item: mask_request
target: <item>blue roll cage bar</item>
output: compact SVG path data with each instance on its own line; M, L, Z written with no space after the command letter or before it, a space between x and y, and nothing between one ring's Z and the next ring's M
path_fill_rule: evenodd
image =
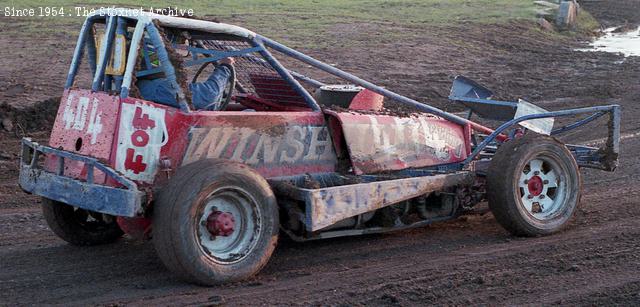
M138 19L132 37L124 77L120 80L116 80L116 87L120 86L120 98L128 97L133 73L140 43L143 39L143 31L147 31L149 40L156 50L160 64L160 68L176 92L180 108L183 112L191 112L183 90L177 83L175 70L169 59L162 36L150 18L138 18L98 13L87 17L80 32L65 85L65 89L72 87L86 44L88 52L89 65L93 74L92 91L110 90L111 82L105 78L105 72L109 57L104 56L112 51L115 33L126 33L127 19ZM195 58L187 64L194 65L216 61L227 56L244 56L255 52L259 53L276 72L291 85L296 92L302 97L313 111L320 112L321 107L303 86L299 83L298 79L319 88L323 83L295 72L287 70L272 54L267 47L328 73L370 90L392 100L414 107L418 110L438 116L461 125L468 125L474 128L486 128L470 120L403 96L327 64L266 37L257 34L245 38L253 47L238 51L217 51L200 48L189 47ZM605 150L584 146L570 145L578 161L582 161L581 166L613 171L617 166L617 156L619 152L620 132L620 105L605 105L525 115L505 122L492 132L479 144L473 150L466 160L454 168L461 169L467 166L477 157L505 131L524 121L535 119L571 116L582 114L591 114L587 117L552 131L552 135L563 133L587 124L604 115L609 114L608 136ZM101 44L99 62L96 61L96 47L94 43L93 25L101 19L105 19L106 23L105 33L106 43ZM504 102L484 99L449 97L453 100L499 105L510 102ZM196 60L195 53L207 54L207 58Z

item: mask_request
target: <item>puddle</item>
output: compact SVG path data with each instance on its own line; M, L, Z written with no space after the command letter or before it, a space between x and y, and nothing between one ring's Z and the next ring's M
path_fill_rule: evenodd
M605 30L605 34L589 44L589 48L576 49L579 51L601 51L615 53L622 53L625 57L632 56L640 56L640 26L635 31L631 31L622 33L613 33L618 28L613 27Z

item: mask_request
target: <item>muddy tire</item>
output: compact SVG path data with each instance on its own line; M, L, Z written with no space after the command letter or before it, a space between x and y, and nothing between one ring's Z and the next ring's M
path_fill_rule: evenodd
M123 231L119 228L115 217L108 216L98 213L78 208L59 202L44 198L42 200L42 208L44 217L49 227L57 236L74 245L83 246L104 244L114 242L123 235Z
M492 161L487 174L487 194L489 206L497 221L506 229L516 236L539 236L546 235L559 231L569 223L580 200L581 180L579 169L575 160L566 146L552 137L532 133L507 143L500 147Z
M275 197L266 180L256 172L243 164L212 159L208 159L195 162L181 168L163 189L158 193L154 207L152 240L159 257L168 269L186 281L202 285L213 285L225 282L241 280L252 276L262 269L269 259L277 243L279 228L278 210Z

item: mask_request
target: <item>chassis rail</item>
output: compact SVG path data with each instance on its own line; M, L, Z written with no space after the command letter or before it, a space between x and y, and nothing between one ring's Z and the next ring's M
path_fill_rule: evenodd
M138 190L136 183L128 179L111 168L94 158L42 145L32 141L28 138L23 138L22 143L20 170L20 187L27 192L38 195L84 209L116 216L133 217L142 213L142 205L145 198L145 193ZM86 168L87 181L64 176L65 165L65 159L83 162ZM122 188L97 184L93 181L95 168L120 184ZM55 173L46 170L39 164L41 155L57 156L57 163Z

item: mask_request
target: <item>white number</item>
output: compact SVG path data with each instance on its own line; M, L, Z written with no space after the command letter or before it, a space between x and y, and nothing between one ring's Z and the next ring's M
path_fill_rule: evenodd
M65 123L65 130L74 129L74 130L83 131L85 127L87 119L87 115L89 107L89 97L81 97L78 99L78 103L75 109L72 106L72 102L74 98L74 95L69 95L65 107L63 115L63 119ZM102 112L98 111L99 100L94 98L91 108L91 112L89 116L89 121L86 132L91 134L91 144L95 144L98 136L101 132L103 127L101 120Z

